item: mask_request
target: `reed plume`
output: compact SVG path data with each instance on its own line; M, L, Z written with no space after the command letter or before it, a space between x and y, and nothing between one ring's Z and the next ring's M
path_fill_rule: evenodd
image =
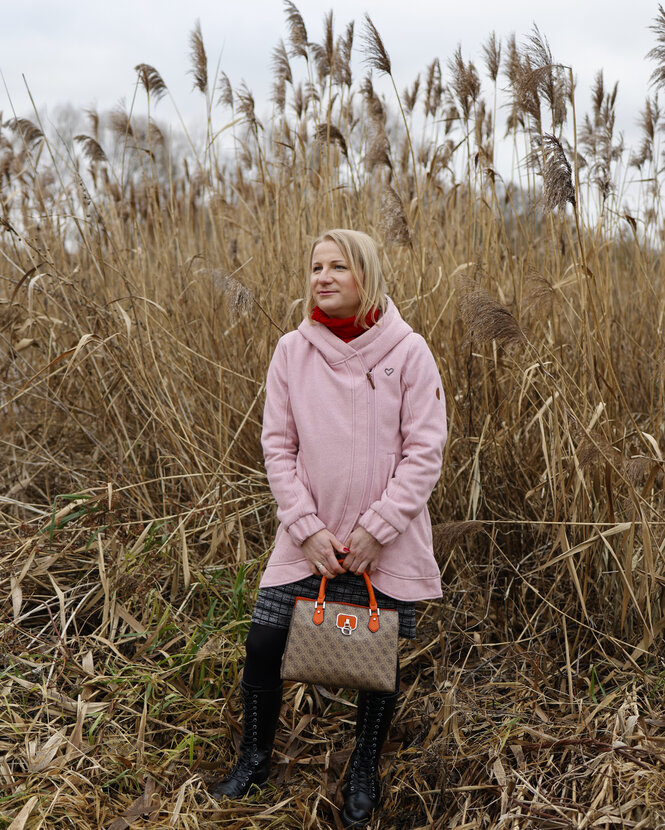
M166 85L158 71L154 67L144 63L135 66L135 71L137 72L139 80L149 97L150 96L157 102L163 98L167 91Z
M272 56L272 64L274 76L272 99L278 108L280 112L284 112L286 101L286 83L293 84L293 77L288 54L282 40L280 40L277 46L274 48Z
M433 145L431 141L422 141L418 149L417 157L420 164L425 168L429 164L431 155L433 150Z
M365 14L364 31L362 36L365 47L365 62L373 69L379 72L391 75L391 63L390 58L379 33L368 14Z
M601 113L604 97L605 98L603 73L600 70L596 75L592 89L592 120L586 114L580 129L579 138L580 145L591 155L596 155L598 151L598 136L597 132L602 123L601 118Z
M602 109L605 98L605 93L603 71L599 70L596 75L592 89L592 108L594 119L594 126L600 126L602 123ZM618 89L618 81L611 96L611 103L614 104Z
M106 154L98 142L92 137L82 134L74 136L74 140L81 145L81 148L84 155L90 162L96 163L107 162Z
M473 62L465 63L462 55L461 46L459 44L453 56L447 63L452 76L450 87L454 94L461 110L463 119L467 121L470 117L472 107L477 100L480 93L480 80Z
M439 59L435 57L427 68L427 78L425 86L425 97L424 106L425 116L435 116L441 104L444 90L442 82L442 74Z
M308 39L307 30L303 19L300 13L294 4L289 0L284 0L284 4L286 11L286 17L289 30L289 37L292 53L294 55L301 56L308 60Z
M193 29L190 34L190 57L192 65L190 72L194 78L194 88L199 89L203 94L207 93L208 83L207 57L202 34L200 20L197 20Z
M530 267L527 272L525 280L525 288L526 290L522 306L525 310L543 305L548 312L551 312L553 302L555 296L555 292L551 282L534 268Z
M579 132L579 141L590 156L589 178L598 188L604 201L613 192L614 186L613 166L623 155L623 141L621 135L615 143L614 134L616 119L616 102L618 90L618 81L611 91L605 92L603 73L598 71L592 89L592 109L593 121L586 115ZM582 166L578 155L578 166Z
M405 112L412 114L417 101L420 88L420 74L418 74L415 79L410 89L408 86L403 91L402 96Z
M272 90L271 99L280 113L284 113L286 105L286 83L278 78L275 78Z
M572 176L572 169L559 139L555 135L545 134L542 139L542 145L544 156L543 177L544 197L545 205L550 211L556 208L564 207L566 203L576 205L575 191Z
M413 144L405 112L391 69L391 60L379 33L368 14L366 14L364 35L365 49L365 61L372 68L389 76L391 81L396 101L399 108L405 132L405 139L412 165L411 173L417 199L419 195L419 189L417 165ZM368 158L373 159L375 154L370 153ZM406 166L402 167L406 172Z
M652 162L654 158L654 143L656 135L661 123L661 112L659 103L657 97L647 97L644 108L640 113L638 123L642 132L642 139L640 145L639 150L631 155L630 164L640 169L647 161Z
M371 122L376 125L384 126L386 117L383 104L374 90L372 82L371 75L367 75L361 84L360 89L365 101Z
M372 172L376 167L385 166L392 171L391 151L389 140L384 129L375 129L371 137L365 159L365 164L369 172Z
M255 111L255 101L252 93L243 81L240 87L236 92L237 106L238 111L253 130L262 129L261 122L257 119Z
M312 54L317 71L319 82L323 85L325 81L335 70L336 54L333 24L333 13L332 10L324 16L324 35L322 44L314 43L310 44Z
M7 126L15 133L19 136L27 147L32 148L44 139L44 135L41 129L34 124L33 122L26 118L14 118L7 121Z
M239 317L249 313L254 305L255 299L253 292L232 275L228 275L215 272L213 275L213 281L217 284L221 284L221 288L226 300L227 308L232 321L237 321Z
M166 138L161 127L153 118L148 118L146 124L146 138L150 138L151 142L159 145L164 146Z
M504 71L508 79L513 93L511 110L507 123L507 132L528 125L533 133L537 136L543 133L541 97L547 101L551 110L552 129L559 127L564 123L566 116L566 97L569 92L563 66L554 63L548 43L535 25L521 52L513 34L508 41L508 55L504 65Z
M522 70L522 62L517 43L515 34L512 32L507 41L507 47L508 55L504 65L504 74L511 87L516 87Z
M135 138L135 133L134 126L130 117L122 105L118 105L111 112L108 120L110 128L117 137L123 139L130 137Z
M386 186L383 191L381 206L380 228L385 242L396 246L406 246L410 244L411 240L408 223L402 202L399 196L392 186Z
M344 35L338 38L336 49L336 56L333 75L337 83L341 86L345 86L349 89L351 88L353 79L351 65L351 59L354 36L354 24L352 20L347 26Z
M234 107L234 99L232 87L228 77L225 72L221 72L218 85L219 89L218 103L223 105L231 109Z
M656 37L657 45L650 50L646 55L647 59L656 62L656 67L653 71L650 77L650 82L658 89L665 86L665 11L660 3L658 6L658 14L649 28L655 33Z
M654 466L654 460L643 456L628 456L623 452L617 449L601 435L597 431L591 430L584 434L576 450L577 459L582 469L592 467L600 463L609 463L632 485L637 487L642 485Z
M308 99L306 97L302 81L294 86L292 99L291 103L291 107L298 121L302 121L307 109L308 103Z
M493 153L492 152L491 140L493 132L492 121L492 114L486 106L482 99L477 105L475 109L474 126L474 134L477 156L476 163L483 163L491 161Z
M466 328L468 341L481 344L495 341L502 346L524 343L526 339L521 327L512 313L503 305L491 297L488 293L477 281L466 274L461 274L457 281L458 293L458 310ZM477 268L475 273L479 275L483 272Z
M100 118L98 113L94 108L90 108L84 111L87 116L90 123L90 129L92 136L95 140L99 141L99 132Z
M438 145L429 162L428 179L434 182L436 181L438 173L447 169L452 173L454 181L454 173L450 168L450 164L457 146L451 139L447 139L446 141Z
M509 36L507 43L507 58L504 64L504 74L512 91L510 111L506 121L506 136L511 132L516 132L519 128L524 126L522 99L522 93L520 87L521 80L523 76L522 60L514 33Z
M322 123L316 126L315 136L318 141L325 143L336 144L340 149L343 155L348 158L348 152L346 140L339 128L332 124L326 123Z
M489 78L492 82L496 82L500 70L501 62L501 42L497 38L495 32L492 32L483 47L483 54Z
M307 107L311 102L320 103L321 99L320 91L317 85L312 81L307 81L304 86L304 94L306 101Z
M439 562L443 557L447 557L452 551L463 539L472 537L483 529L483 522L473 521L454 521L439 523L432 526L433 546Z
M283 40L280 40L274 49L272 55L272 66L274 74L277 76L278 80L286 83L293 84L293 76L288 54L285 46Z
M521 100L524 108L537 121L540 132L540 97L545 98L550 110L552 130L559 128L565 123L567 112L567 98L573 91L569 90L565 67L555 62L547 39L534 24L524 46L523 53L524 58L518 82Z
M11 180L11 172L13 153L10 148L0 155L0 192L2 189L4 184L9 184ZM5 210L4 201L0 198L0 206Z

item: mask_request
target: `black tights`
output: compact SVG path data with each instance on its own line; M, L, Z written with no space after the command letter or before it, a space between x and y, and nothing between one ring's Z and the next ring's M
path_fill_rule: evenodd
M245 644L246 650L246 658L243 675L243 682L249 686L261 689L274 689L282 683L280 673L282 656L285 648L288 630L252 622L249 631Z
M275 689L281 684L280 672L282 657L285 648L288 630L252 622L246 641L246 659L243 675L243 682L248 686L258 689ZM397 664L395 692L399 691L400 673L399 660Z

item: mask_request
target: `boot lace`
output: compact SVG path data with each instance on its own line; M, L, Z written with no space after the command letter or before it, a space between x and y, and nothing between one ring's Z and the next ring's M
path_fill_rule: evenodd
M223 781L226 782L235 780L243 784L247 782L255 771L258 764L258 759L255 753L248 753L239 757L235 765Z
M357 755L352 761L350 770L348 790L349 793L360 792L364 792L373 800L377 798L378 786L378 778L373 759L364 757Z
M224 781L237 780L243 783L247 782L260 764L260 760L257 744L258 718L258 710L254 700L254 705L248 706L245 712L245 734L242 741L239 755L235 765Z

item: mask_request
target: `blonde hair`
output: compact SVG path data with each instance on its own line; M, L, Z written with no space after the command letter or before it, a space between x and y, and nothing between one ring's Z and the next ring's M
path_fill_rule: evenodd
M305 302L306 317L310 318L316 303L311 291L310 277L315 247L325 241L333 241L342 253L356 282L361 300L355 319L356 325L365 326L365 318L374 309L379 309L383 315L387 306L385 282L381 267L377 245L373 239L365 233L349 229L338 228L327 230L314 240L311 246L308 263L308 275Z

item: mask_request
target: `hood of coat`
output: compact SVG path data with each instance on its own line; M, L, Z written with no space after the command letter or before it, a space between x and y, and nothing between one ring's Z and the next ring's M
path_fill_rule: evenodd
M327 362L332 365L343 362L359 355L368 366L374 366L413 330L402 318L392 300L388 296L386 311L379 321L371 328L347 344L330 331L325 325L305 319L298 328L303 337L319 350Z

